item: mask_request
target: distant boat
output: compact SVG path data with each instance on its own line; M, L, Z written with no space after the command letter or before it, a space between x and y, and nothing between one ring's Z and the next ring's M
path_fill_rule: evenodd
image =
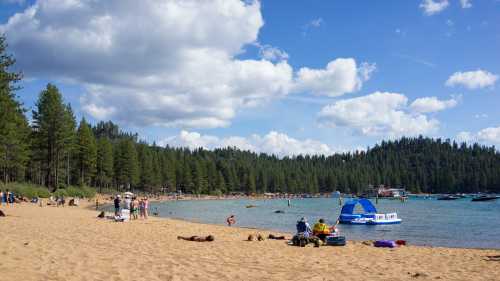
M444 195L446 196L441 196L436 199L438 200L456 200L461 198L462 197L451 195Z
M495 200L499 198L500 198L500 196L491 196L483 195L478 197L472 198L471 202L472 201L475 202L484 201L488 201Z

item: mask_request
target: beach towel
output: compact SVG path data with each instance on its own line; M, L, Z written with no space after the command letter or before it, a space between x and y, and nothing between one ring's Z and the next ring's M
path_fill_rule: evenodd
M396 242L393 240L378 240L374 242L374 246L377 247L384 247L393 248L397 246Z

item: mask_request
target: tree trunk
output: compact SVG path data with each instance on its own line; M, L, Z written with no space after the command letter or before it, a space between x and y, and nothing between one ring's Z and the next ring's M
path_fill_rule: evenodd
M70 184L70 154L68 151L67 160L66 174L67 178L67 186L71 185Z

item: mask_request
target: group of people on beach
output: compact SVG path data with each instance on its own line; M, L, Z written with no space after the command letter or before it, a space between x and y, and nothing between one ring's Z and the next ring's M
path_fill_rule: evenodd
M147 219L149 214L149 202L147 197L144 197L139 200L136 196L132 196L126 195L125 196L124 200L121 199L121 195L116 195L114 200L115 216L121 218L123 210L128 210L130 215L130 220L135 220L139 218L143 219Z
M9 189L8 188L5 192L2 190L0 190L0 204L3 205L7 205L12 204L16 202L14 192L9 191Z
M301 245L303 243L313 243L317 246L319 246L320 241L324 243L326 242L326 238L330 235L338 235L338 231L336 227L337 223L333 226L329 226L326 224L324 219L320 219L314 225L312 229L306 218L302 217L296 224L297 234L293 237L292 242L295 244Z

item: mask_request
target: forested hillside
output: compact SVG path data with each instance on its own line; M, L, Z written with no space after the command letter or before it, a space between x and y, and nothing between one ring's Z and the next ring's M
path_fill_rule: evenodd
M394 141L385 141L364 152L347 153L328 156L299 156L281 159L275 156L242 151L234 148L218 149L211 151L201 149L193 150L155 146L139 141L137 135L121 131L117 125L111 122L101 122L93 126L83 119L77 123L70 105L65 103L62 95L56 86L50 84L40 92L38 100L33 110L31 124L27 121L26 112L15 95L21 75L10 71L15 59L6 54L5 38L0 37L0 158L1 180L5 183L16 181L44 185L53 190L71 185L102 187L121 190L136 189L152 192L165 192L182 190L183 192L216 194L232 192L258 193L267 192L311 193L336 191L360 193L370 184L382 184L405 187L414 192L446 193L488 191L500 192L500 155L494 147L460 144L447 140L424 138L404 138Z

